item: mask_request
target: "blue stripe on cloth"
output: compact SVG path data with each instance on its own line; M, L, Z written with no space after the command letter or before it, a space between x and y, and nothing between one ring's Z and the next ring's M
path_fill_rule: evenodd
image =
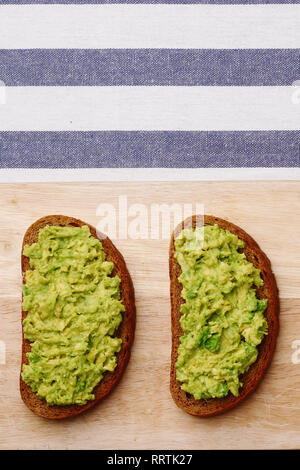
M220 132L192 131L110 131L88 132L27 132L0 132L0 167L5 168L112 168L126 167L131 168L177 167L181 168L218 167L300 167L300 131L224 131Z
M296 4L300 3L300 0L0 0L0 4L217 4L225 5L232 4Z
M300 58L298 49L248 49L244 50L182 49L109 49L98 50L90 49L85 50L77 49L33 49L28 50L0 50L0 78L6 86L104 86L129 85L149 86L153 85L166 86L170 85L177 86L283 86L290 85L300 77Z

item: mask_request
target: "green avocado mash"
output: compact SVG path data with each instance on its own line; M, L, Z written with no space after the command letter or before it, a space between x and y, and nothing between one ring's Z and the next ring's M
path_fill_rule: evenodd
M24 297L23 309L28 312L23 322L25 338L31 342L31 350L27 355L30 364L23 364L22 378L40 398L44 398L49 405L83 404L94 399L93 389L101 380L106 371L113 371L117 364L116 354L120 351L122 340L113 336L122 320L122 313L126 310L120 299L120 278L116 276L112 277L113 263L105 260L105 255L101 242L91 235L88 227L64 227L48 225L39 231L38 242L24 247L24 255L28 257L32 268L26 272L26 283L23 288Z
M235 396L239 396L239 388L242 384L239 379L240 375L246 372L256 360L258 354L257 347L267 333L268 325L263 313L267 306L267 299L258 300L255 289L264 284L260 275L260 270L255 268L240 251L245 243L229 231L221 229L218 225L208 226L184 229L175 241L175 257L182 270L179 280L182 285L182 298L186 301L181 306L181 314L180 322L183 332L178 350L178 358L176 364L176 377L184 391L194 396L195 399L205 399L225 396L230 392Z

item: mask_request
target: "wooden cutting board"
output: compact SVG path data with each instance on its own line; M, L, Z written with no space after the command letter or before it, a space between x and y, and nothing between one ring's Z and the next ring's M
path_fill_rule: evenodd
M247 182L125 183L66 184L1 184L0 189L0 340L6 343L6 364L0 364L0 449L145 449L288 448L300 448L300 362L292 343L300 338L300 182ZM235 409L222 416L204 420L187 415L174 404L169 392L170 345L171 340L168 265L168 240L114 240L124 256L135 285L137 310L137 330L130 363L120 384L106 400L86 414L64 422L47 421L34 415L22 402L19 393L19 372L21 353L20 301L21 295L20 254L22 238L27 227L41 216L58 213L77 217L94 225L101 219L96 213L99 203L111 203L118 210L119 195L127 196L128 204L143 203L148 209L152 203L204 203L206 213L226 218L246 230L269 256L279 285L281 301L280 334L273 362L257 392Z

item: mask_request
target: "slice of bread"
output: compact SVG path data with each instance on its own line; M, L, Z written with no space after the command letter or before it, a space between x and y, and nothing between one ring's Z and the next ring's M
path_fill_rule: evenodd
M23 239L22 254L21 263L22 267L23 283L25 283L25 273L30 267L28 258L23 255L23 249L26 244L30 245L38 240L39 231L47 225L66 226L74 226L79 227L85 225L89 226L92 236L100 239L106 255L106 259L114 263L114 269L112 275L118 275L121 280L121 298L126 310L122 313L123 319L117 331L115 336L122 338L122 343L120 352L118 353L116 369L112 372L106 372L100 383L95 387L94 391L95 399L83 405L49 406L46 401L38 397L36 393L20 378L20 390L22 399L29 409L41 417L53 419L60 419L75 416L87 410L92 407L109 394L118 382L125 369L130 357L130 352L134 337L136 312L135 305L134 290L131 278L126 266L124 259L108 237L100 233L98 237L95 228L75 218L59 215L52 215L41 218L28 228ZM21 370L24 363L29 363L26 354L31 348L29 341L24 338L22 326L22 361ZM22 322L28 313L22 310Z
M257 290L257 298L268 298L268 306L265 313L268 324L268 333L258 347L258 358L241 378L243 385L240 389L238 398L229 393L225 398L214 398L197 400L191 395L181 389L181 384L176 379L176 373L175 364L177 360L177 352L180 342L180 338L183 334L180 323L180 306L185 301L181 297L182 286L178 280L181 270L174 256L175 249L174 240L180 233L183 228L194 228L203 224L203 216L193 216L187 219L177 226L172 235L171 239L169 264L171 307L172 341L170 385L171 394L177 406L192 415L203 417L218 415L236 406L256 389L271 361L275 346L279 328L279 301L278 290L269 259L261 250L256 242L247 233L237 226L220 218L204 215L204 225L212 225L216 224L223 229L227 229L244 241L245 245L243 250L248 261L261 270L261 276L265 284Z

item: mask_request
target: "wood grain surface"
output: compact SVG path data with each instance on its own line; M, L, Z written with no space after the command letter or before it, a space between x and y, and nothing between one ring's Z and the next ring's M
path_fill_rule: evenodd
M300 182L277 182L119 183L67 184L1 184L0 189L0 340L6 343L6 364L0 364L0 449L141 449L300 448L300 364L292 363L293 342L300 339ZM89 412L70 420L53 422L38 417L28 410L21 400L19 392L19 371L21 356L21 291L20 252L23 235L28 226L38 218L50 214L59 213L76 217L96 226L101 218L95 214L99 203L111 203L117 208L119 195L127 195L128 204L142 203L149 207L151 203L203 203L206 213L227 219L243 228L255 239L270 258L280 291L281 307L279 339L272 364L257 392L235 409L221 416L204 420L188 415L175 406L169 391L170 346L171 342L168 265L169 240L113 240L124 256L133 279L136 293L137 319L137 330L130 363L119 385L109 397Z

